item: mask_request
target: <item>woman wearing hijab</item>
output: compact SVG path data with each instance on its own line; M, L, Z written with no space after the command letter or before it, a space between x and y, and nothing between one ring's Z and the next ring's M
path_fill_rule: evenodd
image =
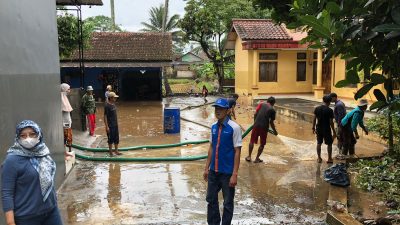
M67 83L62 83L60 87L61 89L61 98L62 106L61 104L64 134L64 144L69 147L69 152L71 152L72 142L72 130L71 125L72 121L70 113L73 110L67 97L67 96L70 91L70 87Z
M56 195L54 187L54 178L56 169L56 165L50 156L50 151L43 141L43 135L39 126L34 122L30 120L24 120L17 125L15 141L14 145L9 148L8 153L2 165L1 175L2 183L1 191L3 208L7 225L62 225L61 217L58 209Z

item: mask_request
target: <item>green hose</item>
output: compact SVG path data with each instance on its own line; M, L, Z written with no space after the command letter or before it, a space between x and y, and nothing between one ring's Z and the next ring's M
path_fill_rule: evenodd
M177 147L185 145L198 144L208 143L209 142L208 138L207 140L193 141L184 142L172 144L154 145L133 146L131 147L119 148L119 151L129 151L134 150L151 149L155 149L166 148ZM110 150L107 148L92 148L80 146L81 145L72 144L72 148L73 147L80 150L95 152L107 152ZM253 126L252 124L242 135L242 139L243 138L252 130Z
M111 161L116 162L114 161L121 162L149 162L172 161L191 161L203 159L207 159L207 155L190 156L178 157L148 157L134 158L114 157L116 158L108 157L94 157L77 154L75 154L76 157L81 159L93 161ZM209 140L202 140L200 141L183 142L174 144L156 145L139 146L129 147L118 149L121 151L125 151L142 149L146 148L147 149L154 149L163 148L174 147L191 144L200 144L209 142ZM90 151L95 152L107 152L110 150L107 148L88 148L73 144L72 147L82 150ZM252 124L242 135L242 138L246 137L248 133L252 130L253 126ZM269 133L275 134L270 128Z
M192 141L177 143L173 144L155 145L151 145L135 146L131 147L119 148L119 151L129 151L133 150L152 149L167 148L183 146L184 145L197 144L201 144L209 142L209 140L202 140L198 141ZM110 150L107 148L92 148L80 146L81 145L72 144L72 148L73 147L80 150L95 152L107 152Z
M82 159L93 161L111 161L116 162L114 161L121 162L150 162L171 161L192 161L196 160L205 159L207 158L207 155L192 156L176 157L149 157L133 158L113 157L94 157L86 156L78 154L75 154L76 157Z

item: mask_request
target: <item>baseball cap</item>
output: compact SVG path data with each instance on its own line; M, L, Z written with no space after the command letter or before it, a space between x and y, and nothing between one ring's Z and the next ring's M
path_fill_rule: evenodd
M216 103L212 104L213 107L217 107L224 108L228 109L229 108L229 104L227 99L223 98L219 98L214 102Z
M92 86L87 86L87 89L85 90L89 91L93 91L94 90Z
M108 98L115 97L113 98L118 98L119 96L114 93L116 92L109 92L108 94Z

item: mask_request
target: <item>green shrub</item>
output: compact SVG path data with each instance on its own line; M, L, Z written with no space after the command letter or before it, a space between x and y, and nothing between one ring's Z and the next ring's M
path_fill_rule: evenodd
M386 200L394 200L400 203L400 166L396 160L389 157L385 157L377 160L360 160L356 163L352 165L352 169L356 170L358 173L356 176L356 183L358 187L364 190L369 191L377 191L383 193Z
M371 131L378 134L378 135L387 142L389 134L388 129L388 124L387 113L385 110L385 112L367 120L366 123L367 128ZM397 112L391 115L393 115L393 130L394 142L395 144L399 144L400 132L400 116Z

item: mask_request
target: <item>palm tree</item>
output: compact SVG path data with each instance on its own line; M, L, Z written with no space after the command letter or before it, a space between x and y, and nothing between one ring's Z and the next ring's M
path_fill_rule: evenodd
M163 27L164 5L162 4L158 7L151 7L150 12L149 10L150 16L149 23L144 22L140 23L146 28L141 29L141 31L148 32L167 32L171 32L173 41L176 42L180 42L182 39L182 31L178 30L178 24L179 16L180 15L176 14L169 18L168 15L168 11L167 13L165 25L165 31L163 29Z
M182 46L182 39L183 35L182 31L178 30L178 25L179 15L175 14L170 18L168 18L168 0L165 0L166 9L162 3L159 7L151 7L150 12L150 23L143 22L141 23L145 28L141 29L141 31L148 32L171 32L174 48L174 52ZM163 76L164 83L166 94L167 96L173 93L172 92L167 77Z

